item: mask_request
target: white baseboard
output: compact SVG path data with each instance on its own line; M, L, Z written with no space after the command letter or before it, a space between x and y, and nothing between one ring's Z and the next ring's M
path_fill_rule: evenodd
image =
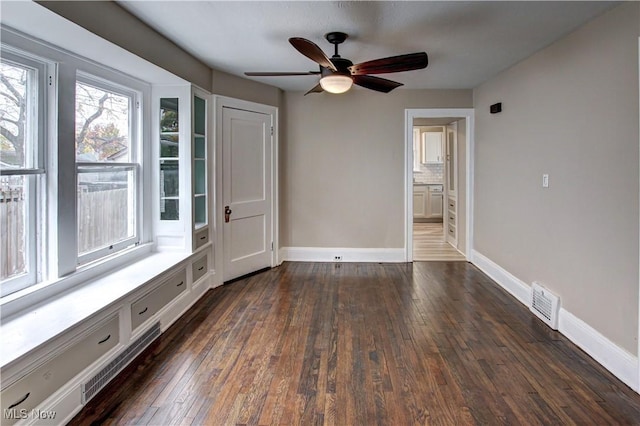
M342 256L341 262L378 262L393 263L406 261L404 248L327 248L305 247L282 247L280 250L280 260L285 261L316 262L334 262L334 256Z
M611 341L580 319L563 308L559 311L558 326L558 331L583 350L610 372L636 392L640 393L640 386L639 377L640 369L639 358L631 354ZM529 307L530 301L530 287L525 283L477 251L472 251L471 262L524 305Z
M590 326L566 310L561 307L559 317L559 331L593 358L604 367L635 391L640 393L639 372L638 358L616 345Z
M530 287L525 283L477 251L473 251L471 259L472 263L485 273L519 301L526 306L529 306L530 300Z

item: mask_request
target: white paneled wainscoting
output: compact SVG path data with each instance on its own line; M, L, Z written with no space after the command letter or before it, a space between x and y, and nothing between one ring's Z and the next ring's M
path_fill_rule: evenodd
M217 283L209 243L193 254L179 253L154 253L114 272L87 282L22 312L3 318L1 364L2 382L1 407L3 416L1 424L65 424L111 379Z

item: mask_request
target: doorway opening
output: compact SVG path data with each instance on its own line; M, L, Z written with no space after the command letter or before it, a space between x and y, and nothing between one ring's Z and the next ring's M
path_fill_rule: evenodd
M408 109L405 116L406 134L405 221L407 261L467 261L472 248L472 172L473 109Z

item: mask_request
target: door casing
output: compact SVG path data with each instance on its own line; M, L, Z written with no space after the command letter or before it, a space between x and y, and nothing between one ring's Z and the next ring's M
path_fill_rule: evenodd
M449 108L447 109L405 109L405 167L404 190L404 223L405 239L404 256L406 262L413 262L413 133L413 123L415 118L441 118L454 117L466 120L466 156L465 160L466 172L466 207L465 216L466 237L465 241L466 245L465 255L468 261L474 261L471 257L473 250L473 200L474 188L473 184L474 156L474 108Z

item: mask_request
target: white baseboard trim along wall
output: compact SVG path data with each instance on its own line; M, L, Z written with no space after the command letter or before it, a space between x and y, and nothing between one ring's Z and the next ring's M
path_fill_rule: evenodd
M558 331L583 350L609 371L635 391L640 393L639 372L639 359L615 344L583 321L563 308L560 308L558 323ZM495 281L509 293L526 306L530 305L530 286L525 283L477 251L473 251L471 258L472 263Z
M404 248L329 248L307 247L282 247L280 250L280 261L314 262L383 262L388 263L405 262L405 255Z

